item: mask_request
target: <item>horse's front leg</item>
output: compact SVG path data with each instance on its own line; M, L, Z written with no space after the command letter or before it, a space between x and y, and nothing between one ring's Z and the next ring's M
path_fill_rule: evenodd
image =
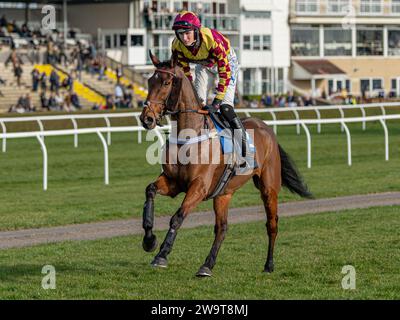
M164 241L161 246L160 251L156 256L152 262L152 266L159 267L167 267L167 257L171 250L177 234L177 230L179 229L183 222L186 216L206 197L207 193L207 189L205 184L202 178L197 178L192 182L180 207L177 211L172 217L170 221L170 227L168 231Z
M143 228L145 233L143 241L143 247L146 252L151 252L155 250L157 246L157 242L156 237L153 233L154 215L154 198L157 193L163 195L173 197L180 193L179 189L174 181L168 178L165 174L161 174L156 181L148 185L146 189L146 200L144 204L143 213Z

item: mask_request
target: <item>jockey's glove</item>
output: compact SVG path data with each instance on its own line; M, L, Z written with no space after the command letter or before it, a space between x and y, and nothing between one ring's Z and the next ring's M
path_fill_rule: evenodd
M203 109L208 111L210 113L214 113L218 112L218 108L214 107L216 106L210 105L205 105Z
M212 106L216 109L218 110L219 109L222 102L223 101L217 98L215 98L212 103Z

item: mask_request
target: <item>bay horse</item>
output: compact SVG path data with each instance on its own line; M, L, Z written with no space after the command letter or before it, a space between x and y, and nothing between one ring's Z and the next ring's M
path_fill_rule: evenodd
M209 254L197 273L196 276L212 276L212 270L216 263L217 254L224 239L227 229L228 205L234 193L248 181L252 178L255 186L260 192L266 214L266 226L268 237L267 259L263 271L269 273L274 270L273 253L278 230L278 194L282 186L286 187L292 192L306 198L313 197L290 157L280 146L273 131L262 120L255 118L241 119L245 128L254 130L254 143L256 150L255 156L258 166L245 175L234 175L220 194L213 198L213 206L215 214L214 241ZM162 164L163 172L156 180L148 185L145 192L145 200L143 212L143 226L145 233L143 240L144 251L151 252L157 248L157 242L156 237L153 233L154 211L154 200L157 193L164 196L174 197L183 192L186 194L181 205L171 219L169 229L158 253L150 264L155 267L167 267L167 256L171 252L178 230L187 216L201 202L207 199L216 187L225 167L225 163L211 164L192 163L184 164L178 162L173 164L167 161ZM206 121L210 130L215 128L197 95L191 82L184 74L183 70L178 65L174 57L169 61L162 62L149 51L152 62L156 68L155 72L148 81L148 95L140 119L144 128L150 130L161 124L162 117L169 113L177 125L177 133L189 127L200 135ZM217 152L222 160L223 155L218 142L218 148L207 147L205 151L211 154ZM180 148L167 143L165 149ZM205 142L197 142L201 145Z

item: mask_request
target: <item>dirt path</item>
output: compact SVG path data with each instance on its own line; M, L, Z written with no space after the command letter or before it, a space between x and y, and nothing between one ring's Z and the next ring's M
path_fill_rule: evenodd
M0 249L29 246L41 244L73 240L91 240L116 237L119 236L142 234L142 224L141 219L130 219L63 226L57 227L0 232ZM359 209L377 206L381 206L400 205L400 192L350 196L334 198L302 201L285 203L279 205L279 214L281 217L288 216L294 216L306 214L312 214L331 211L339 211L347 209ZM264 208L258 205L253 207L239 208L230 209L228 224L265 220ZM199 226L214 224L214 216L213 212L197 212L188 216L182 227L185 228L193 228ZM166 230L169 226L169 216L155 218L155 230Z

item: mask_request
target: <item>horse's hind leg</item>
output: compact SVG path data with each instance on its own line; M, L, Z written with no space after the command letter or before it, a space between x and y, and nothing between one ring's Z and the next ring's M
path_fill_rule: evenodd
M275 179L274 175L271 168L267 168L265 173L261 177L259 187L261 193L261 197L263 201L266 213L267 219L266 225L268 236L268 247L267 260L264 268L264 272L271 273L274 269L273 254L275 242L277 236L278 230L278 193L280 189L280 178Z
M157 242L156 237L153 233L154 213L154 199L156 194L159 193L159 194L174 197L179 193L179 189L177 187L175 182L170 180L163 174L161 174L156 181L148 185L146 189L146 199L143 210L143 226L145 233L143 240L143 247L146 252L151 252L155 250L157 246Z
M212 246L211 250L204 264L199 270L195 276L211 276L212 272L211 271L215 265L218 252L223 241L227 230L227 223L228 207L232 196L230 193L226 195L222 195L215 198L213 204L214 204L215 218L215 225L214 229L215 239Z

